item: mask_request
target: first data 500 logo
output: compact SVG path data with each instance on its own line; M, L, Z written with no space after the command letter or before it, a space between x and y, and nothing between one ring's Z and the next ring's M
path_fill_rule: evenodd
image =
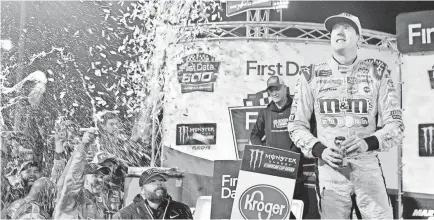
M242 194L239 201L239 209L242 216L246 219L258 219L262 220L277 219L285 219L288 215L290 210L290 206L289 201L285 194L279 189L275 187L270 185L260 184L249 188L244 192Z
M208 54L202 53L197 53L186 56L182 58L182 63L177 65L178 82L181 83L181 93L185 93L197 91L212 92L214 91L214 84L217 80L220 64L220 62L215 61L214 57Z

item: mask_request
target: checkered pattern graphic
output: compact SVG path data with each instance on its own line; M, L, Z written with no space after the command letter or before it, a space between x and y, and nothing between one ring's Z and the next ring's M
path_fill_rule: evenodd
M267 105L271 102L270 101L268 94L266 90L264 90L254 94L248 94L248 95L247 99L244 99L244 106L256 106Z

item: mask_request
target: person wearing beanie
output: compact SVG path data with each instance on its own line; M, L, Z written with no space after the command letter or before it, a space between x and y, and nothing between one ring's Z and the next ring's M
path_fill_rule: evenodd
M351 219L352 197L355 196L355 200L363 219L393 219L393 211L386 189L383 173L377 153L387 151L394 146L402 144L404 126L397 92L393 84L387 64L379 60L358 58L358 48L362 38L362 31L359 19L355 16L347 13L343 13L326 19L325 28L330 32L331 56L327 61L319 64L302 67L294 99L298 102L293 104L288 126L289 135L292 140L302 151L306 156L317 158L317 187L319 211L322 219ZM317 131L318 137L314 137L309 130L309 120L314 111L317 122ZM377 129L377 116L382 119L380 125L381 129Z
M155 168L151 168L143 172L139 180L139 185L141 188L141 194L136 196L134 203L133 203L122 209L113 216L113 219L193 219L193 217L190 209L186 204L172 200L169 194L168 195L165 183L169 177L166 173Z

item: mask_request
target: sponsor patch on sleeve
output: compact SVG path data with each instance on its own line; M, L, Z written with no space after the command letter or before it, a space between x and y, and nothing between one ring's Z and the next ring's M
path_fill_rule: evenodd
M376 59L367 59L363 62L367 62L365 63L373 65L371 66L373 73L374 78L378 79L376 80L380 80L384 77L382 76L388 73L388 65L384 62L382 60Z
M391 114L390 112L392 118L395 119L401 120L402 118L402 111L400 110L393 110L392 112L391 110Z
M302 73L305 77L308 83L309 82L312 80L313 77L312 74L312 65L308 66L302 66L300 69L301 75Z

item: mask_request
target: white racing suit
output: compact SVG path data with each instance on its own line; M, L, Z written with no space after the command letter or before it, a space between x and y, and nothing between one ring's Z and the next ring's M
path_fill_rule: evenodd
M379 60L356 60L352 65L346 66L340 64L332 57L327 63L302 67L292 107L288 128L291 139L302 151L308 157L320 157L323 150L328 146L335 145L336 137L347 138L351 135L356 135L368 142L369 150L363 153L355 152L345 155L348 165L339 169L334 169L319 158L317 169L317 190L321 219L350 219L352 204L351 196L355 194L357 204L363 218L393 219L392 207L386 191L385 182L379 160L376 151L387 151L392 147L402 143L402 133L404 129L402 121L402 115L396 89L386 64ZM309 132L309 121L313 110L314 111L317 123L318 139ZM376 131L376 114L381 118L381 129Z

